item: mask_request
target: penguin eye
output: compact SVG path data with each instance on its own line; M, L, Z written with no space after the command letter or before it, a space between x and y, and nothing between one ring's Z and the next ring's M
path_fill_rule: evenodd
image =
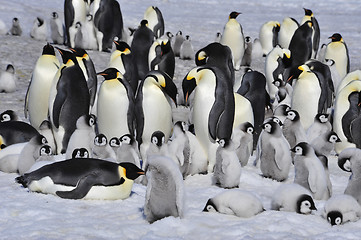
M310 202L309 201L305 201L305 206L310 207Z
M341 218L339 217L338 216L335 220L336 225L340 225L342 222Z

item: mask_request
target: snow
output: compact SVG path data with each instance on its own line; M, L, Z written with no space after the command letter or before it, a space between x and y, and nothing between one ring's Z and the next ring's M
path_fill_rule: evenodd
M319 210L312 215L302 215L294 213L270 211L271 196L282 183L260 177L260 169L252 166L253 156L247 166L243 168L240 183L240 189L248 190L260 196L266 211L252 218L244 219L223 214L202 212L207 200L224 190L212 185L212 174L191 176L184 180L186 195L184 219L170 217L148 224L143 213L146 190L145 186L134 183L132 195L127 199L112 201L66 200L55 196L29 192L14 181L18 174L8 174L0 172L0 239L159 239L330 239L358 239L361 234L361 221L348 223L333 227L320 216L325 201L316 201L316 206ZM126 28L138 26L147 7L155 4L162 12L165 20L166 30L174 34L181 29L184 35L190 35L195 51L213 41L217 32L222 30L230 12L235 10L243 13L236 19L242 24L245 36L258 37L259 28L267 21L274 20L281 22L285 16L291 16L300 21L303 16L303 7L311 8L319 22L321 33L321 44L329 42L327 38L335 32L340 32L348 45L351 62L351 71L359 69L361 62L359 55L361 51L360 39L361 5L358 0L300 1L279 0L275 1L263 0L254 1L238 0L223 1L219 0L149 0L119 0ZM34 0L28 1L18 0L0 1L0 17L10 30L12 18L18 17L23 30L23 35L19 37L4 35L0 35L0 70L5 70L7 64L13 63L18 79L16 93L0 93L0 112L10 109L15 110L24 120L23 108L25 95L32 71L45 43L31 39L29 35L34 20L38 15L49 20L51 12L57 11L62 18L63 12L63 0ZM348 182L349 173L343 172L337 165L337 158L333 156L329 159L331 180L334 194L342 194ZM174 81L179 83L188 71L195 66L193 61L183 61L176 58L176 69ZM109 53L89 51L97 72L104 70L110 57ZM264 59L251 66L257 70L264 72ZM285 183L293 182L295 168L291 168L289 176ZM241 76L241 72L236 72L236 80Z

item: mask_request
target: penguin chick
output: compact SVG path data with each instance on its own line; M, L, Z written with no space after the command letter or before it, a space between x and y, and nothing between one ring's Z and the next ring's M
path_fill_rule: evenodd
M251 152L249 148L249 143L251 143L253 139L254 128L252 124L248 122L246 122L233 129L232 136L232 141L234 142L235 146L235 150L242 167L246 166L248 162Z
M147 163L146 176L148 182L146 192L144 209L144 213L148 222L152 223L165 217L172 216L182 218L184 213L185 192L184 188L183 177L173 160L164 156L157 156L153 155L148 157Z
M218 212L224 214L233 215L244 218L249 218L258 214L264 211L263 205L261 201L257 196L250 192L236 189L232 189L230 190L226 190L209 199L203 211L204 212Z
M251 66L252 58L252 41L250 36L246 36L245 39L245 51L242 59L241 66L246 66L250 67Z
M122 136L121 135L120 140L121 144L116 153L116 160L118 163L123 162L130 162L134 164L140 168L141 167L139 153L137 149L134 137L129 134L126 134Z
M40 155L40 149L43 145L47 144L47 141L45 137L39 134L39 135L35 136L32 138L30 140L24 147L21 152L19 156L18 165L18 170L19 174L23 174L29 170L39 157Z
M175 40L173 47L173 51L175 56L178 57L180 56L180 49L182 44L185 40L182 34L182 31L179 31L176 33Z
M16 85L17 80L15 74L15 70L13 66L14 65L8 64L6 68L6 71L3 71L0 76L0 92L11 93L16 91L17 83Z
M294 147L297 143L302 142L307 142L307 139L305 131L300 120L300 117L297 111L293 110L289 110L288 112L287 110L287 117L284 122L283 126L282 131L285 137L289 143L291 147Z
M219 145L216 152L216 161L214 169L214 173L213 177L215 184L223 188L231 188L238 187L240 182L241 170L241 165L237 156L234 146L233 142L229 139L219 139Z
M34 21L32 29L30 33L30 37L40 41L46 41L47 37L47 25L43 18L37 17Z
M279 104L273 111L273 116L279 119L283 127L283 124L287 117L287 112L290 110L290 106L286 104Z
M188 35L186 35L186 37L182 44L180 48L180 59L186 60L190 60L194 59L194 51L193 46L191 42L190 36Z
M325 204L322 215L332 226L336 225L340 225L349 221L354 222L360 218L361 214L361 207L357 201L351 196L347 195L339 195L331 197Z
M103 134L97 134L94 139L94 143L92 147L92 152L94 156L94 158L102 159L103 160L107 160L115 162L117 158L115 153L111 147L109 145L106 136Z
M18 116L15 111L11 110L7 110L3 112L0 115L0 122L13 121L21 121L19 117Z
M310 144L313 148L314 149L317 156L322 155L326 156L326 157L330 155L332 150L334 149L334 146L336 142L341 142L340 138L338 137L336 133L332 131L327 131L329 132L324 133L321 135L320 135L310 142Z
M121 144L120 140L116 137L112 137L109 141L109 146L112 148L115 153L117 153L117 151L121 145Z
M309 190L298 184L283 184L277 188L273 195L271 203L271 210L284 211L295 212L301 214L310 214L313 210L317 210L311 194Z
M12 22L12 26L10 30L9 29L9 34L13 35L14 36L21 36L22 34L22 29L20 25L19 19L17 18L13 18Z
M328 118L329 115L324 113L319 113L315 116L313 124L307 129L306 134L308 141L311 142L316 138L321 135L329 131L331 131L332 127L330 122Z

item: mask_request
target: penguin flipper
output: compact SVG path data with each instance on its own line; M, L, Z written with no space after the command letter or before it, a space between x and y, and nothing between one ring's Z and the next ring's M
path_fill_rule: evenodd
M84 198L89 191L97 181L98 177L98 174L95 172L85 176L78 181L77 185L74 190L68 191L57 191L56 194L57 195L62 198L69 199L79 199Z
M217 127L219 123L221 116L224 111L225 107L225 102L219 95L218 98L219 98L217 101L217 97L216 95L216 99L210 111L208 119L208 129L211 140L213 143L217 138Z
M53 123L56 128L59 128L59 119L61 110L64 103L66 99L67 95L63 88L58 88L58 91L54 101L53 108ZM59 83L58 84L59 86Z
M89 59L89 60L82 59L86 69L88 77L87 85L89 90L90 98L90 105L93 106L94 104L95 99L97 90L97 77L95 69L93 62Z
M359 116L351 122L350 126L350 130L352 138L353 143L355 143L357 148L361 148L361 128L360 130L361 122L361 116Z
M28 118L27 114L28 112L28 102L29 92L32 81L33 76L32 76L29 84L27 90L25 98L24 109L24 114L25 118Z
M316 193L318 189L317 190L318 174L315 170L313 166L307 166L308 172L309 170L308 178L308 182L310 190L312 193ZM307 162L306 165L308 165Z

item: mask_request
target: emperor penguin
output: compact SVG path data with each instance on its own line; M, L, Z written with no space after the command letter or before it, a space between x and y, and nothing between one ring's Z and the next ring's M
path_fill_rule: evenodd
M167 73L173 80L175 68L175 58L171 45L171 41L167 38L158 38L156 41L155 40L149 50L149 57L148 55L149 61L149 69L152 70L158 70Z
M48 142L48 144L51 148L52 150L52 154L55 149L56 149L56 145L54 137L52 130L52 128L51 124L49 120L45 120L40 124L38 132L46 138Z
M323 113L319 113L315 116L314 121L307 130L306 133L308 142L312 142L314 139L323 134L329 131L331 131L332 127L332 126L329 120L329 114Z
M92 50L98 50L99 45L97 41L96 32L94 24L93 15L89 13L87 13L85 21L82 23L82 27L81 29L83 38L82 47L82 48Z
M317 157L311 145L305 142L299 142L295 147L290 150L295 153L294 163L295 167L295 176L294 183L300 184L302 186L311 191L313 198L317 200L326 200L330 198L330 192L328 188L328 182L327 177L324 166L321 162Z
M51 36L50 34L51 39L54 44L63 44L64 42L64 27L62 22L57 12L52 12L50 20L50 24Z
M282 76L286 68L290 66L290 63L291 53L288 49L282 48L277 45L269 53L266 57L265 66L265 75L267 83L267 90L270 97L271 101L274 101L275 97L275 93L276 94L278 90L276 86L272 83L277 79L278 79L280 75ZM282 79L280 80L283 80L283 76Z
M116 153L119 148L121 145L121 143L118 137L114 137L109 140L109 145L113 150Z
M348 195L350 195L356 199L359 204L361 204L361 198L360 177L361 171L360 173L361 165L361 150L357 148L345 148L338 156L338 165L342 170L347 172L351 172L351 174L349 178L347 186L345 189L344 193Z
M70 47L74 48L75 46L75 36L77 32L76 25L79 22L83 22L86 20L87 8L87 1L81 0L65 0L64 3L64 15L65 27L67 43L67 46Z
M253 141L254 129L253 125L248 122L247 122L240 124L239 127L234 128L232 134L232 142L234 143L237 156L240 162L242 167L246 166L248 162L250 156L252 152L249 148L249 144Z
M214 42L218 42L219 43L221 39L222 35L222 33L221 32L217 32L216 35Z
M282 181L287 180L292 161L289 144L286 139L283 135L280 126L275 122L271 121L263 124L262 128L263 128L262 134L260 135L259 142L259 151L260 165L261 171L264 177L271 178L278 181Z
M98 74L103 76L105 80L101 84L98 94L97 107L98 131L103 134L109 139L113 137L119 137L128 133L132 135L134 134L134 100L134 94L129 82L125 80L118 70L114 68L109 68Z
M45 41L47 40L47 25L43 18L37 17L34 21L32 29L30 33L30 37L36 39L34 40Z
M291 104L293 89L291 85L287 82L284 82L281 78L277 78L277 79L273 81L273 83L278 89L275 95L275 98L273 104L272 102L273 113L280 105L284 105L291 106Z
M58 81L56 85L56 94L54 94L54 100L50 99L49 110L50 119L52 124L55 139L57 147L57 153L65 153L71 134L74 132L78 118L89 113L90 103L90 99L88 87L83 73L76 58L75 54L69 51L58 49L58 50L62 56L63 64L58 71L60 71ZM57 76L53 77L55 81Z
M320 30L318 22L313 13L312 10L304 8L304 10L305 14L301 22L301 25L307 21L311 21L312 23L312 53L311 58L315 59L317 55L319 47L320 37Z
M139 176L145 173L133 164L129 163L121 163L119 164L103 160L88 158L80 158L75 161L72 159L52 163L32 172L24 174L16 178L16 181L33 192L39 192L47 194L52 194L67 199L89 199L108 200L125 199L129 197L131 192L134 180Z
M116 154L116 158L117 162L130 162L134 164L141 169L141 165L138 151L135 140L133 136L129 134L126 134L120 137L121 146L117 149Z
M112 47L112 43L115 37L119 39L123 39L123 19L121 10L118 1L112 0L101 0L98 7L96 12L93 14L94 18L94 24L96 32L96 36L98 44L98 51L104 51L109 52Z
M214 168L214 173L213 177L215 184L223 188L235 188L239 187L242 168L239 160L235 151L234 145L231 139L219 139L219 145L216 152L216 162Z
M245 45L243 31L241 24L236 20L237 16L242 13L236 12L231 12L229 15L229 19L224 28L220 42L222 44L227 46L231 49L234 69L239 70L244 53Z
M148 28L150 28L154 33L156 38L158 38L165 34L164 33L165 26L163 16L161 12L158 7L154 6L150 6L145 11L143 19L147 20L148 22Z
M95 136L92 146L91 151L94 157L100 159L114 162L118 162L116 160L116 154L108 143L108 140L104 134L99 134ZM129 162L131 161L126 161Z
M182 31L178 31L176 34L174 43L173 47L173 51L175 56L178 57L180 56L180 49L182 44L185 40L185 38L183 36Z
M96 117L92 114L88 114L90 115L84 115L78 118L77 122L76 123L76 128L70 137L66 151L66 159L70 159L75 148L85 148L90 153L92 153L93 140L95 137L95 132L94 130L96 122ZM89 156L92 157L92 155Z
M245 49L241 64L241 66L245 66L250 67L252 62L252 57L253 45L252 40L250 36L246 36L245 39Z
M322 156L328 157L331 153L331 152L334 148L335 143L341 141L335 132L331 131L329 131L320 135L316 138L311 141L310 140L310 144L313 148L314 149L317 156L324 155Z
M324 208L321 214L332 226L336 225L340 225L349 222L355 222L359 220L361 216L361 207L359 203L351 196L342 194L344 195L337 195L332 197L325 203Z
M300 122L300 117L297 111L296 111L292 109L287 111L287 116L284 122L283 123L282 131L285 137L289 143L291 147L294 147L297 143L307 141L307 137L301 121Z
M293 87L293 91L291 104L291 108L299 113L301 122L304 128L304 129L308 129L312 124L316 115L319 113L318 102L319 104L321 94L321 90L320 83L316 74L311 71L307 65L303 65L297 68L303 72L298 77ZM307 101L304 100L307 99Z
M203 212L218 212L223 214L234 215L238 217L245 218L249 218L254 216L264 211L265 211L262 202L259 197L252 193L247 191L236 189L232 189L230 190L226 190L216 195L208 200L205 207L204 206Z
M276 189L272 197L271 206L271 210L294 212L301 214L311 214L312 210L317 210L315 206L314 200L313 200L311 192L299 184L292 183L290 184L283 184Z
M171 130L173 125L172 118L172 106L171 99L176 104L177 87L168 75L159 71L151 71L146 76L139 86L136 101L135 111L136 121L137 143L138 141L141 156L143 161L143 166L146 161L146 152L149 147L152 134L156 131L160 131L164 132L166 143L171 134Z
M133 53L130 47L126 42L118 40L119 41L114 41L115 47L116 45L116 50L113 51L110 57L108 68L116 68L124 77L129 83L132 89L134 94L136 94L137 89L139 80L138 73L133 58Z
M154 41L154 34L152 30L151 30L147 27L148 21L146 20L142 20L139 27L135 31L133 35L133 39L131 44L131 48L133 52L133 56L134 62L136 65L138 71L138 75L139 79L143 80L150 69L149 68L149 59L148 61L149 50Z
M49 100L49 96L52 83L55 76L60 66L58 59L56 58L54 48L49 43L43 47L42 55L38 59L35 65L26 95L25 100L24 114L26 118L29 118L31 125L38 129L41 123L48 118Z
M294 33L299 26L299 23L293 18L289 17L285 17L282 22L280 28L278 35L278 44L283 48L284 48L288 49L290 42Z
M22 34L22 28L21 28L19 19L15 17L16 18L13 18L12 22L12 26L10 30L9 29L9 34L13 35L14 36L21 36Z
M87 37L82 35L85 33L85 30L83 30L83 24L82 22L78 22L75 24L75 28L74 33L75 31L74 38L74 44L73 48L84 48L85 46L84 44L85 40L84 38Z
M340 33L335 33L330 37L331 41L331 42L327 44L326 49L325 55L325 59L332 59L335 63L336 68L339 75L342 80L349 72L350 70L350 62L348 49L346 43L342 37Z
M280 23L276 21L268 21L262 25L259 34L259 38L262 46L263 52L263 56L266 56L278 43L278 34L280 30Z
M168 140L166 140L164 133L161 131L156 131L152 134L151 138L151 142L148 149L147 150L146 154L147 158L150 156L156 155L160 155L169 157L176 162L178 161L173 157L173 156L169 149ZM144 161L143 159L143 168L146 169L147 161Z
M191 40L189 35L186 35L185 40L182 44L180 50L180 59L186 60L190 60L194 59L194 51L193 46L191 42Z
M3 144L7 146L17 143L27 142L28 141L33 137L39 134L39 132L33 127L29 124L25 122L21 121L8 121L4 122L0 122L0 146Z
M361 70L356 70L354 71L349 73L341 80L337 89L335 89L335 93L336 97L342 89L350 83L354 81L355 80L361 80Z
M0 92L11 93L16 91L17 87L17 78L15 73L15 69L13 65L12 64L8 64L5 71L2 71L0 75Z
M171 159L164 156L151 156L148 160L148 164L146 172L146 177L148 181L146 192L144 208L144 212L147 221L151 223L168 216L178 217L182 218L184 216L185 200L185 192L182 174L180 173L179 169Z
M341 89L336 96L336 99L334 104L334 108L333 129L338 136L341 140L341 142L335 144L335 150L338 154L344 149L350 147L360 147L360 143L361 139L360 135L359 122L359 117L358 113L360 104L361 80L355 80L349 82L346 86Z
M235 113L235 98L233 92L233 87L228 80L227 82L226 76L222 70L216 67L196 67L187 74L183 81L182 86L185 102L187 103L189 96L195 89L192 110L192 121L194 125L196 135L200 142L209 159L209 167L208 171L212 172L215 162L214 155L218 145L214 142L218 139L231 139Z

